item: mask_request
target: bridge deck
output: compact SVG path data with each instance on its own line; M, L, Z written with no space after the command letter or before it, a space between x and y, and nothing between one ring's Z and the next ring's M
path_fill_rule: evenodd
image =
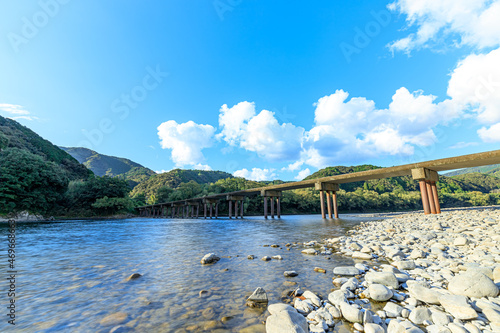
M232 192L217 194L204 197L144 206L138 208L156 207L177 203L199 201L203 199L218 199L226 197L228 195L249 196L259 194L263 191L282 191L313 187L319 182L324 183L332 183L339 184L378 179L402 176L411 175L411 169L425 168L439 172L443 171L496 164L500 164L500 150L486 152L473 154L409 164L383 168L359 172L319 178L262 187Z

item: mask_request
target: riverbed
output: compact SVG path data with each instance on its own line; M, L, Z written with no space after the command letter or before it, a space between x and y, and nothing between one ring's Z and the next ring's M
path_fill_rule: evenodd
M313 267L321 267L330 273L334 266L352 264L351 259L337 255L310 256L302 254L299 247L287 250L286 243L303 242L341 236L360 222L383 218L377 215L345 215L339 220L324 220L319 216L285 216L281 219L265 219L258 217L239 219L150 219L138 218L119 220L81 221L64 221L17 225L16 290L16 323L15 328L4 319L0 323L0 331L29 332L109 332L119 326L121 331L140 332L186 332L190 331L239 332L258 332L264 330L265 313L245 306L246 299L258 286L266 289L270 303L281 302L287 293L299 286L326 297L333 287L331 274L316 273ZM214 253L222 259L213 265L201 265L200 260L206 253ZM0 266L3 272L7 272L7 256L3 245ZM261 261L262 256L282 255L282 260ZM284 278L283 271L295 270L299 275L293 278ZM2 225L2 242L7 243L7 226ZM126 280L132 273L140 273L142 277L131 281ZM1 290L6 290L6 284L2 278ZM255 255L255 260L248 260L247 255ZM280 247L268 247L275 244Z

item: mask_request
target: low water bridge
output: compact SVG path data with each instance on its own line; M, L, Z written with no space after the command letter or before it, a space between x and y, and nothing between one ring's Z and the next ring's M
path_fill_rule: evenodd
M163 203L138 207L140 215L145 217L198 218L202 212L204 218L219 218L219 202L227 199L229 208L228 217L243 218L244 213L243 204L244 197L260 195L264 198L263 206L264 216L267 220L269 213L272 218L281 216L280 199L283 191L305 188L314 188L319 191L322 218L326 218L327 212L329 218L338 217L337 193L340 184L401 176L410 176L419 182L424 214L437 214L441 213L436 183L439 178L438 172L464 168L500 164L500 150L493 151L448 158L365 171L300 181L213 195L179 201ZM325 197L326 199L326 211L325 208Z

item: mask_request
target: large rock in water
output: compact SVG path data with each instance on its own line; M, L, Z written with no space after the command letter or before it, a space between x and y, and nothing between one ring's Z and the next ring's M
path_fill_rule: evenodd
M276 313L273 308L273 314L266 319L266 333L307 333L309 330L309 326L305 317L298 313L292 308L290 309L286 307Z
M260 287L259 286L247 300L248 301L252 301L258 303L267 303L268 301L268 299L267 294L263 288Z
M477 272L472 270L462 274L457 275L451 279L448 286L448 290L453 293L453 294L479 298L486 297L496 297L499 293L499 289L491 279L481 272Z
M206 254L201 260L201 264L211 264L216 262L220 260L219 256L218 258L214 253L208 253L210 254Z

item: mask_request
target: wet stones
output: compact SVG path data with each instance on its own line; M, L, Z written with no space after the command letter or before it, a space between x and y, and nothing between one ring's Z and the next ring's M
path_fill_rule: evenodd
M326 270L318 267L315 267L314 270L315 272L322 273L326 273Z
M252 294L247 300L247 303L250 302L250 304L255 303L268 303L268 299L267 294L263 288L259 287L255 289L255 290Z
M100 321L100 325L105 326L114 326L119 325L125 322L128 318L128 314L122 312L118 312L112 314L105 317Z
M127 279L127 281L134 280L140 278L142 275L138 273L134 273L130 275Z
M214 254L215 253L208 253L210 254L206 254L201 260L201 264L206 265L215 263L221 259Z
M295 271L285 271L284 273L284 277L293 277L298 276L298 273Z

